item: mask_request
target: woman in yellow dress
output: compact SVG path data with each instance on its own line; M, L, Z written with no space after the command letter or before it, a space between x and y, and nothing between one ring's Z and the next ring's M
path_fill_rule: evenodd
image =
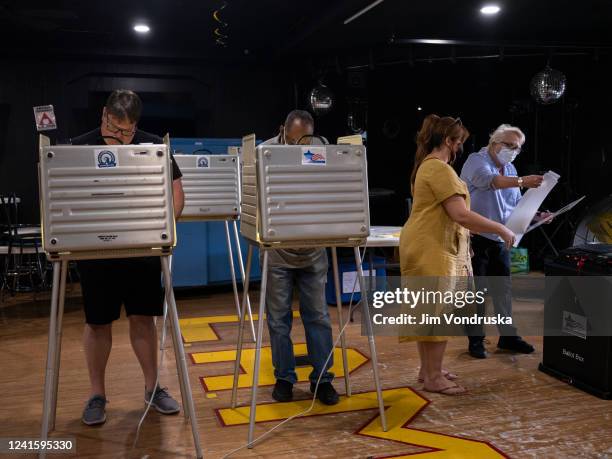
M402 278L406 281L415 276L439 277L447 280L459 277L471 276L471 267L469 243L469 231L493 233L498 234L509 247L513 244L515 235L505 226L470 211L470 199L466 184L458 177L451 165L463 149L463 145L469 134L459 118L441 117L432 114L426 117L417 136L417 147L411 179L413 202L411 213L400 234L400 261ZM441 368L448 337L434 336L403 336L400 341L416 341L421 363L419 377L424 383L424 390L449 395L458 395L466 392L465 388L452 381L457 377Z

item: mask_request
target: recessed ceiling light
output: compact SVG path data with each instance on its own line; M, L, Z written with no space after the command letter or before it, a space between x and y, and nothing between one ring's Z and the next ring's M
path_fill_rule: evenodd
M417 109L418 111L422 111L422 107L420 106L418 106Z
M494 15L499 13L501 9L498 5L484 5L480 10L481 13L485 15Z
M148 25L142 24L136 24L133 28L135 32L143 34L150 32L150 28Z

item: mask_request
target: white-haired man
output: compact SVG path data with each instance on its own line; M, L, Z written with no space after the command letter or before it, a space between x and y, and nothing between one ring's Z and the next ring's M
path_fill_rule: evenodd
M520 152L526 136L518 127L502 124L491 134L489 144L478 152L470 154L461 171L461 178L467 183L470 194L472 210L489 219L505 224L521 197L521 189L539 187L544 177L537 175L519 176L512 162ZM510 273L510 253L500 238L494 234L472 234L471 242L474 254L472 260L473 272L481 289L484 283L478 281L478 276L489 276L488 288L493 300L495 313L510 317L512 313L512 303ZM530 353L534 351L533 347L519 336L515 327L504 325L499 327L500 334L498 348L521 353ZM469 354L475 358L486 358L487 354L484 345L484 330L481 325L467 328L469 340ZM478 312L484 315L484 307ZM543 213L538 218L547 216Z

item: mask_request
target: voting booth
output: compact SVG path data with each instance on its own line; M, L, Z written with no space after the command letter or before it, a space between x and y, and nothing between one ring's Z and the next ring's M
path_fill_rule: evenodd
M183 175L182 180L185 197L185 204L180 220L221 219L237 219L239 215L240 191L239 164L237 156L229 155L186 155L179 154L173 155Z
M40 136L39 182L40 186L43 249L53 264L53 280L45 382L41 440L47 440L49 431L55 427L63 315L68 261L75 260L160 256L168 318L170 322L185 419L190 420L197 458L202 458L202 452L171 279L169 259L176 241L173 208L171 159L167 144L149 145L51 146L48 137Z
M236 408L236 401L244 327L245 300L248 296L250 266L254 245L260 248L263 259L259 311L248 437L249 447L253 447L253 437L256 414L256 404L263 331L269 250L289 248L331 248L340 329L343 330L342 303L340 296L336 247L353 247L361 291L366 292L359 247L365 244L369 231L369 216L366 149L361 145L255 145L255 134L243 138L242 157L242 172L241 233L250 242L247 257L246 277L232 392L232 407ZM368 306L367 296L363 295L361 304L367 331L382 427L386 432L386 421L377 364L377 357ZM345 340L343 333L341 339L347 397L351 395Z
M240 167L238 155L185 155L179 154L174 157L183 175L182 179L185 203L180 221L224 221L228 259L234 295L235 307L240 318L241 312L234 263L232 240L229 223L233 224L233 234L237 251L239 267L243 284L245 279L245 273L237 226L236 222L240 214ZM250 320L252 337L255 341L255 332L249 299L247 297L247 309Z

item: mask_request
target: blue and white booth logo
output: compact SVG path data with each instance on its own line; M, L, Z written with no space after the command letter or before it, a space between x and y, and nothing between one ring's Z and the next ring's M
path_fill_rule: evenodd
M197 160L197 167L200 168L208 168L209 166L209 159L205 156L199 156Z
M97 155L97 168L108 168L117 167L117 162L115 154L111 151L107 150L101 150Z

